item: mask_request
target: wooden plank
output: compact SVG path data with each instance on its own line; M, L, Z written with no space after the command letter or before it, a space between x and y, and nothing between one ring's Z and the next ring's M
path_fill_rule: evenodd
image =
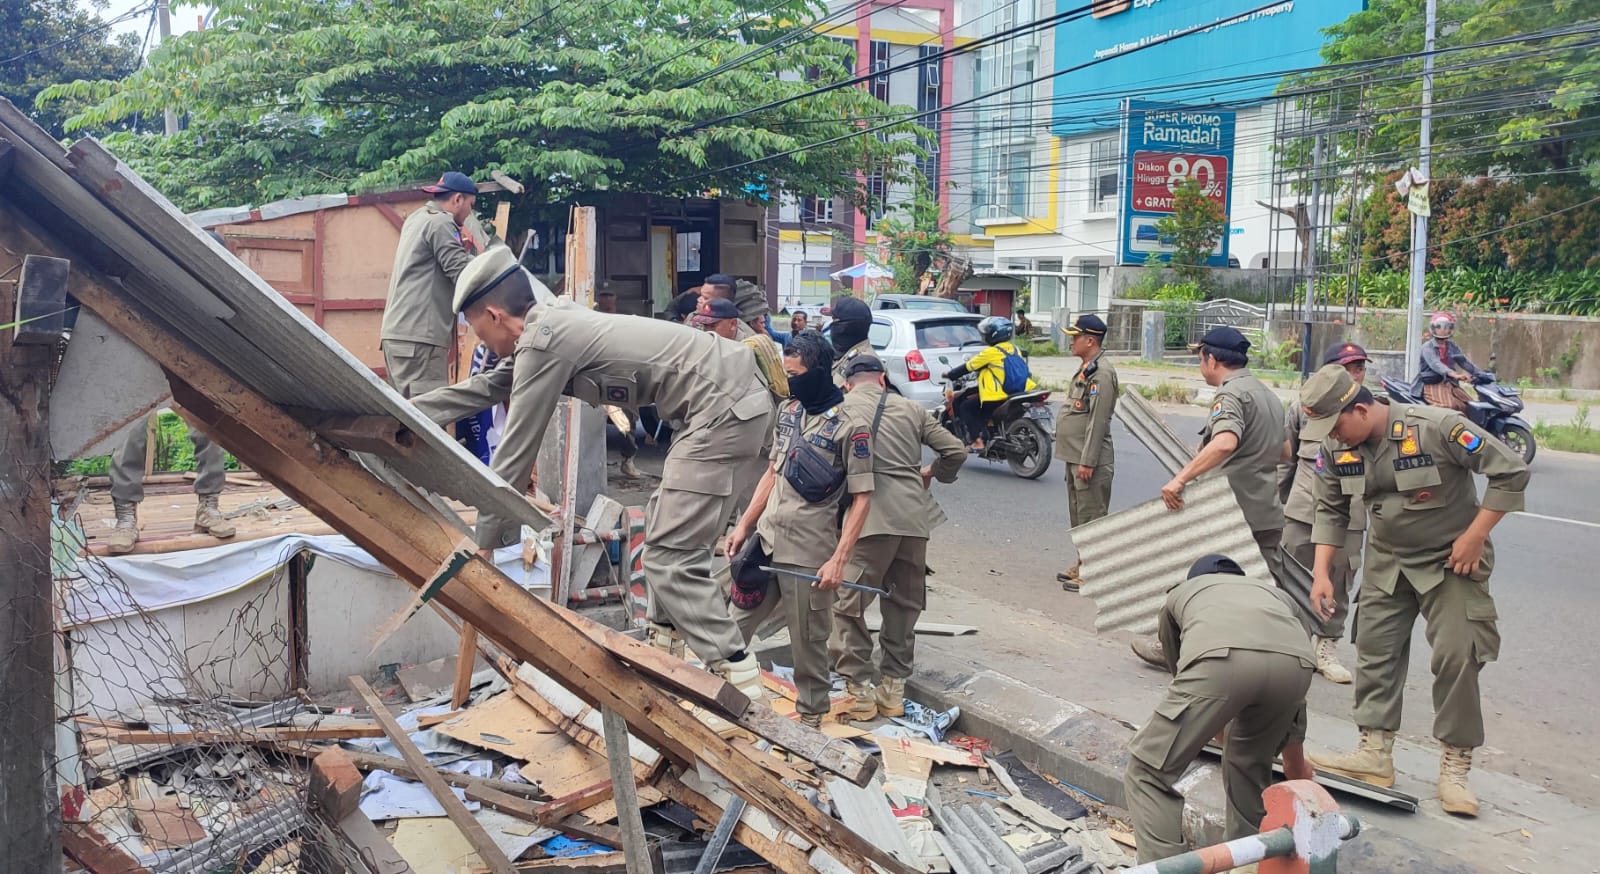
M629 735L625 720L614 710L605 707L602 712L605 739L608 751L608 763L618 815L618 826L622 832L627 874L652 874L648 860L649 846L644 830L635 789L632 760L628 753Z
M733 839L755 852L784 874L815 874L808 858L808 847L794 845L781 834L766 834L749 823L749 811L734 828ZM666 772L656 779L656 787L669 798L692 811L709 829L721 820L724 810L722 806L686 785L676 774Z
M413 586L420 586L460 537L435 513L421 507L327 444L249 387L232 378L207 356L194 350L130 296L115 292L95 270L75 264L72 276L75 297L157 360L170 375L182 404L204 421L208 432L254 470L347 535ZM818 842L850 869L866 874L874 861L895 874L911 874L910 869L830 820L721 739L645 679L598 648L573 622L569 613L523 592L487 563L474 560L439 595L440 602L469 621L516 657L534 664L592 703L618 708L641 739L683 763L697 758L746 793L754 806ZM31 218L8 206L0 223L0 239L50 252Z
M476 654L477 632L470 624L463 624L460 635L455 675L451 700L451 710L460 710L464 705L470 692L471 680Z
M571 858L551 858L519 863L516 870L520 872L540 872L544 874L638 874L651 871L648 855L635 861L633 854L624 852L611 852Z
M539 794L533 785L471 776L435 769L438 776L448 784L462 789L468 798L500 812L542 825L552 825L561 818L549 805L539 803L533 798ZM359 768L365 770L381 769L407 779L417 779L415 773L404 759L345 749L346 756ZM323 749L308 745L274 744L272 748L287 754L315 758Z
M93 874L150 874L149 870L141 865L116 843L111 841L88 824L76 823L63 823L60 834L64 851L73 860Z
M578 744L545 720L514 694L506 692L465 711L455 719L434 727L439 733L471 745L514 758L526 763L525 774L528 779L539 781L547 795L560 797L605 780L608 772L605 757Z
M927 759L937 764L982 768L987 764L981 755L972 751L938 745L925 741L908 738L882 738L879 742L881 748L892 748L902 754Z
M353 676L349 678L349 685L359 694L394 745L398 748L418 778L441 805L449 818L457 827L493 874L510 874L513 870L511 863L450 788L438 775L427 759L397 722L378 695L362 677Z
M178 798L173 795L157 798L134 798L127 803L136 829L153 849L175 849L191 845L207 837L207 831L198 821L192 811L182 806Z
M92 730L86 733L95 739L117 744L155 744L234 743L291 741L318 741L384 737L384 731L380 725L325 728L280 727L258 728L241 728L236 731L185 731L111 730L102 734Z

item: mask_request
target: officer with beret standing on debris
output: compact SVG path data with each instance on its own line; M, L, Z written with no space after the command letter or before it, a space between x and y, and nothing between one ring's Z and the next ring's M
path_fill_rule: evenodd
M1385 787L1394 785L1393 741L1400 724L1413 628L1418 614L1424 618L1433 674L1434 734L1443 746L1438 789L1444 811L1476 817L1479 805L1467 782L1474 750L1485 742L1478 676L1484 663L1496 660L1500 646L1496 607L1487 585L1494 561L1489 533L1506 513L1522 510L1530 471L1519 455L1454 411L1430 406L1380 404L1338 364L1324 366L1302 387L1301 399L1307 419L1302 439L1322 439L1324 462L1315 484L1316 512L1312 539L1316 546L1312 602L1326 621L1337 610L1333 566L1357 499L1365 502L1370 524L1363 583L1358 596L1354 719L1361 733L1357 751L1311 757L1318 767ZM1488 478L1481 505L1472 474ZM1347 447L1356 458L1345 462L1339 456Z
M404 397L412 398L449 383L448 352L453 342L456 315L451 306L454 283L472 257L463 242L463 226L471 215L478 192L477 186L463 173L451 171L423 190L434 196L406 218L402 225L381 326L380 343L390 384Z
M1070 351L1081 361L1061 410L1056 433L1056 455L1065 462L1071 527L1075 528L1107 515L1114 471L1114 456L1110 428L1118 394L1118 381L1115 369L1103 359L1103 344L1107 329L1103 320L1095 314L1083 314L1070 326L1061 329L1071 340ZM1065 592L1079 591L1081 566L1081 561L1056 575Z
M1265 812L1261 794L1272 780L1273 759L1281 750L1290 778L1312 777L1299 753L1306 729L1306 694L1311 682L1314 661L1310 643L1290 598L1270 581L1249 578L1231 558L1213 554L1194 562L1186 580L1171 588L1159 616L1158 631L1165 657L1163 667L1176 676L1146 725L1131 739L1124 783L1134 828L1139 863L1147 863L1184 853L1183 798L1176 785L1191 763L1224 727L1223 777L1227 801L1227 841L1257 833Z
M927 487L933 478L945 483L953 482L968 453L960 440L936 422L919 404L886 390L884 362L871 353L857 356L845 366L846 392L844 410L873 419L875 485L870 513L847 574L848 578L887 592L880 603L882 653L875 671L873 663L873 639L866 622L866 610L878 596L856 590L841 591L834 604L834 631L828 645L833 668L846 679L848 693L854 698L850 719L869 720L881 713L890 717L903 716L905 683L914 671L914 627L926 605L927 543L933 529L946 519ZM937 454L930 466L922 464L924 446Z
M1182 509L1184 487L1201 475L1220 466L1231 487L1274 580L1281 578L1281 558L1278 552L1284 523L1283 508L1277 492L1277 466L1288 458L1284 454L1285 410L1275 393L1247 370L1250 341L1235 328L1224 326L1211 329L1189 349L1199 355L1201 376L1217 391L1205 425L1201 430L1201 449L1162 490L1162 498L1170 510ZM1135 654L1156 667L1166 662L1156 643L1146 639L1133 642Z
M830 611L841 582L855 582L848 570L870 512L875 489L873 411L846 404L843 392L832 382L832 348L819 333L807 331L791 339L784 358L792 398L779 413L769 465L758 484L752 501L726 540L726 554L737 558L753 533L760 541L750 546L770 556L771 566L790 572L749 585L748 577L736 572L732 598L736 620L747 641L780 603L786 604L798 699L796 709L803 722L815 728L830 710L830 665L826 648L831 628ZM815 584L795 574L818 576ZM766 564L760 559L743 564Z
M770 401L747 348L686 326L633 316L597 313L567 299L553 299L502 245L471 261L457 282L454 301L480 339L503 359L495 369L414 399L419 409L436 423L448 423L501 401L509 404L502 440L494 459L493 470L519 490L526 485L551 416L564 393L597 406L609 404L631 410L653 403L663 418L685 421L665 459L660 486L649 502L643 565L649 593L650 638L654 645L681 655L685 642L706 665L755 699L764 698L759 670L728 613L725 595L710 575L711 550L724 528L737 470L759 451L770 422ZM477 544L486 549L518 543L521 534L515 521L483 513L477 523Z
M1321 454L1322 441L1305 438L1302 434L1306 420L1303 405L1294 402L1288 411L1287 444L1295 458L1280 466L1280 494L1285 506L1284 551L1306 568L1314 567L1315 546L1312 542L1312 530L1315 518L1314 484L1320 471L1329 465L1348 464L1357 460L1352 450L1342 449L1327 458ZM1320 617L1306 617L1323 632L1313 637L1319 673L1331 682L1346 684L1351 683L1352 675L1338 660L1337 641L1343 636L1366 528L1366 514L1360 497L1352 500L1346 540L1336 554L1332 569L1336 606L1332 617L1324 623ZM1337 342L1327 349L1322 363L1343 366L1357 385L1364 382L1368 358L1363 348L1352 342Z
M857 356L874 353L868 337L872 323L872 312L866 303L853 296L845 295L834 299L830 305L831 321L826 329L835 353L834 376L835 383L841 387L845 384L844 369Z

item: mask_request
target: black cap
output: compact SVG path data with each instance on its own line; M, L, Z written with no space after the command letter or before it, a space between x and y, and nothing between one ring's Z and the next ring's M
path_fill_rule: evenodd
M862 373L885 373L885 367L882 361L874 355L860 354L851 359L844 368L843 375L846 379Z
M1203 575L1220 573L1244 576L1244 571L1235 561L1228 557L1220 554L1209 554L1194 562L1188 573L1187 578L1192 579Z
M1322 363L1343 365L1359 361L1370 361L1369 357L1361 346L1352 342L1343 341L1332 344L1326 351Z
M842 296L835 299L831 304L830 315L834 321L870 321L872 317L871 310L865 302L853 296Z
M701 326L726 319L737 319L741 316L737 305L732 301L722 298L711 298L703 309L696 313L693 319L694 323Z
M476 185L466 174L455 171L448 171L442 175L436 184L422 187L423 191L433 194L450 192L477 195L479 191Z
M1239 330L1230 326L1220 326L1213 328L1206 333L1198 344L1190 344L1190 352L1196 352L1203 346L1232 351L1242 354L1246 354L1252 344Z
M1107 332L1107 326L1101 318L1091 313L1087 313L1079 316L1073 325L1062 329L1064 333L1070 336L1076 336L1080 334L1086 334L1097 337L1104 337Z

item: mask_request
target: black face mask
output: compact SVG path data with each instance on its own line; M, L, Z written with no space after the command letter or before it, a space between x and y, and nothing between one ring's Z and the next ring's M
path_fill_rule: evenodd
M867 321L843 320L835 320L829 328L830 341L838 355L842 355L850 349L867 338L871 323Z
M808 414L819 414L843 402L843 392L834 384L830 368L814 368L800 375L789 375L788 380L790 395L801 403Z

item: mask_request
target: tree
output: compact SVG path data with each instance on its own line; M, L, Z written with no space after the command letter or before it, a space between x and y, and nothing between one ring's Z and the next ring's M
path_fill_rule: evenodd
M955 240L944 225L939 202L928 182L918 174L912 184L912 198L885 215L875 226L884 255L881 265L893 270L892 292L902 294L920 294L924 277L937 261L948 262Z
M114 34L100 13L106 9L107 0L92 0L88 9L71 2L48 2L44 0L8 0L0 6L0 95L34 116L37 121L58 138L64 134L62 124L73 108L64 104L35 110L35 97L49 85L81 79L115 79L133 72L139 61L139 39L131 34Z
M812 89L849 76L848 45L809 34L798 22L814 20L821 5L808 0L611 0L582 4L553 0L507 0L490 4L448 0L219 0L212 27L176 38L151 56L149 66L120 82L79 82L49 90L49 98L91 98L96 102L70 120L68 128L101 125L171 105L188 117L188 128L173 138L121 133L108 145L187 208L263 202L291 195L383 189L433 178L446 168L500 169L524 182L537 201L557 201L575 192L609 189L688 195L717 190L739 194L778 188L794 194L861 198L857 170L884 165L897 181L914 155L916 128L907 122L874 136L856 136L863 126L852 119L893 116L890 108L853 86L806 97ZM800 99L776 108L765 105L791 96ZM792 74L812 70L816 81Z
M1209 275L1205 265L1227 230L1227 216L1223 206L1208 196L1197 179L1190 176L1172 188L1173 212L1156 221L1156 229L1162 241L1171 241L1173 250L1167 258L1167 264L1185 281L1204 286Z

